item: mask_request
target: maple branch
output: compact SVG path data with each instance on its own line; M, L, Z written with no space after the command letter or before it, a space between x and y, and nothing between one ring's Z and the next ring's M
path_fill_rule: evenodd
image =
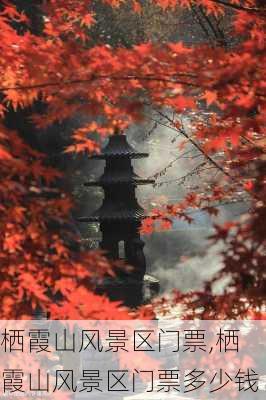
M192 152L189 150L184 152L180 155L179 155L168 163L164 168L150 176L149 175L149 180L150 178L154 178L156 179L157 177L165 174L167 170L173 166L173 164L180 160L181 159L186 157L184 156Z
M205 34L207 38L211 40L211 42L213 42L213 38L210 35L207 28L206 28L199 15L198 14L197 10L195 6L192 6L191 10L200 26Z
M216 41L219 42L225 46L226 46L226 43L225 38L221 30L218 29L218 26L215 27L210 18L211 17L207 15L202 7L203 6L199 6L199 10L202 16L208 25L210 29L213 34Z
M219 170L225 175L238 185L239 183L238 179L233 176L226 171L213 159L202 149L200 145L187 134L184 129L179 128L178 131L189 140L191 144L192 144L203 154L205 158ZM154 110L160 115L166 119L173 125L173 121L166 115L161 112L157 109ZM262 201L261 200L260 196L259 196L254 193L253 194L254 198L258 200L258 201ZM177 129L175 128L171 128L175 130Z
M224 202L220 202L215 204L215 203L211 205L211 206L216 208L225 206L226 205L234 204L238 203L242 203L248 204L248 199L242 198L244 199L239 198L241 199L229 200ZM206 213L206 206L204 207L199 207L198 209L192 210L186 212L187 215L193 214L199 212L205 211Z
M247 7L235 4L229 3L223 0L211 0L212 2L223 5L223 6L234 9L239 11L256 12L254 13L261 12L261 9L256 7Z
M146 118L147 117L150 120L157 123L159 125L167 128L175 132L175 133L177 132L176 128L174 128L165 123L162 122L155 119L151 117L146 114L144 114ZM147 137L144 138L144 139L145 140Z
M167 184L175 182L180 182L180 184L183 184L188 178L193 176L193 175L201 173L201 172L215 168L214 166L203 168L206 164L206 162L203 162L201 163L192 169L193 170L184 175L178 178L162 181L158 182L153 184L154 187L159 187L163 185L163 184Z
M212 164L225 175L232 179L234 178L227 172L213 159L203 150L199 144L186 133L184 129L179 129L178 131L190 141L190 143L200 151L208 161ZM158 110L156 110L157 113L164 117L173 125L173 122L169 117Z
M134 80L155 81L171 83L177 83L190 86L198 87L200 86L192 82L189 82L178 79L173 78L169 78L150 76L120 76L122 77L116 76L111 76L107 75L107 76L102 75L102 76L93 75L90 79L81 79L69 80L58 82L49 82L31 85L21 86L18 85L6 87L0 87L0 91L13 90L24 90L39 89L49 87L62 86L76 84L90 83L97 80L102 80L106 79L118 81L121 80ZM189 75L181 74L181 76L187 76Z

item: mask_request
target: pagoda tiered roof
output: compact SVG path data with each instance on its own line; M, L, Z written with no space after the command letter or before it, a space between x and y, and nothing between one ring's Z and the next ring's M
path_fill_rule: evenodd
M92 155L90 158L97 159L105 159L119 157L119 158L124 157L134 159L148 157L149 154L145 152L139 152L135 150L133 146L130 145L127 141L126 135L124 134L117 134L110 136L109 140L107 144L102 150L100 153Z
M136 203L137 204L133 206L129 206L121 202L111 203L104 201L101 207L89 216L77 218L79 222L92 222L115 221L119 220L128 221L138 221L146 217L144 209L140 205Z
M154 179L144 179L140 177L135 173L131 164L131 159L135 158L147 157L149 153L137 152L127 141L126 135L122 134L115 134L110 137L107 144L100 153L93 156L90 158L105 159L106 163L103 175L97 180L85 183L84 186L101 186L104 188L105 196L102 204L100 208L90 215L78 218L78 222L105 222L118 221L137 222L146 217L144 210L138 203L135 197L135 188L137 185L150 184L154 183Z
M103 175L96 181L92 181L84 183L85 186L104 186L116 184L126 184L137 185L152 184L156 181L153 179L145 179L140 177L135 173L133 171L125 170L112 171L108 170L110 171L105 171Z

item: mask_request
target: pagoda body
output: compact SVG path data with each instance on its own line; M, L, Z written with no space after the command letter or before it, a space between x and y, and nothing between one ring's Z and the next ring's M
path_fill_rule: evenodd
M143 208L139 205L136 197L135 190L138 185L150 184L154 183L154 180L140 178L134 171L131 162L132 159L136 159L148 157L148 153L137 152L128 142L125 134L115 134L109 138L108 144L102 149L101 153L91 156L91 158L98 159L104 159L106 163L103 175L96 181L85 183L86 186L101 186L104 191L104 198L101 207L89 216L79 218L79 222L88 222L86 223L99 222L102 235L100 246L104 250L109 258L115 260L123 258L125 262L133 267L132 271L120 273L119 278L125 281L132 280L136 282L142 282L146 269L145 255L143 251L144 243L141 239L139 231L141 220L146 216ZM121 249L123 254L121 258Z

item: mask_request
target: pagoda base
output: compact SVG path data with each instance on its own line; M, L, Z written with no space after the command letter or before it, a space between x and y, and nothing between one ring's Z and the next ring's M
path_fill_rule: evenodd
M122 301L124 305L134 308L140 306L140 305L149 303L152 299L158 295L160 290L160 281L152 275L146 274L145 273L143 281L137 281L133 279L128 278L123 280L118 278L106 278L100 283L96 283L96 294L106 294L111 300L116 301Z

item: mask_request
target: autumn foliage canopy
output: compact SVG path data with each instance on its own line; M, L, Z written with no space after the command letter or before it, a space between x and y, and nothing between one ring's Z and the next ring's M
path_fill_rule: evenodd
M5 0L1 2L0 17L1 76L0 129L1 182L0 187L0 275L1 319L31 317L34 309L40 307L50 311L51 318L123 319L128 317L128 313L104 297L93 293L91 281L96 274L112 273L112 269L101 253L74 251L68 246L70 233L63 227L73 203L66 193L56 198L44 196L43 187L49 188L60 177L60 173L46 164L45 156L29 146L18 133L9 129L5 122L7 113L32 106L38 100L46 105L45 112L30 116L36 127L43 128L78 114L89 115L90 119L72 133L73 142L65 151L80 153L97 151L98 145L91 136L96 132L103 137L143 121L146 106L161 110L171 109L180 114L209 109L209 118L194 121L193 139L210 160L218 152L223 154L219 166L224 174L223 182L210 188L208 194L189 193L182 202L152 211L151 217L143 223L143 231L150 232L158 221L170 227L173 217L187 218L186 208L202 208L213 213L212 202L230 199L239 190L246 190L250 203L250 213L241 221L218 226L212 240L225 242L224 267L212 282L207 282L205 292L186 295L177 293L173 301L186 305L184 317L202 305L204 318L242 317L248 314L260 318L266 287L266 255L265 250L266 228L266 160L265 156L266 70L265 36L266 10L262 0L150 0L165 13L179 7L188 10L200 6L206 15L218 17L229 13L234 44L228 47L208 43L188 46L181 42L163 43L147 42L126 48L94 42L89 33L97 21L92 1L62 0L42 1L39 6L42 16L42 33L36 33L32 30L30 18L13 1ZM225 296L213 296L211 283L228 275L232 276ZM124 0L102 0L104 7L123 7ZM137 0L129 1L133 13L142 14L142 2ZM172 121L173 127L178 129L178 121Z

